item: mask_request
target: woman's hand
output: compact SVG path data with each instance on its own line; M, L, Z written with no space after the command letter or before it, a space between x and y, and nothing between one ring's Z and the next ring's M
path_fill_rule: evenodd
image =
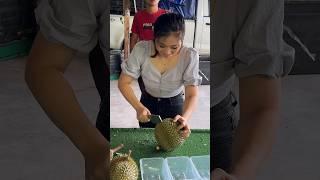
M151 115L150 111L145 107L143 106L141 107L136 110L137 114L137 118L139 122L144 123L148 122L150 121L149 116L150 115Z
M188 138L191 132L190 126L188 124L186 118L182 117L184 116L176 115L174 119L173 118L173 122L178 122L179 126L177 128L178 132L179 130L181 134L184 138Z

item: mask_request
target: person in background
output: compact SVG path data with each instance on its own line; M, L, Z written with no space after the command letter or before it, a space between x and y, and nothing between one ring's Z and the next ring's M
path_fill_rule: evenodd
M211 134L212 149L211 153L212 171L212 180L251 180L255 179L259 169L267 158L273 144L279 122L281 91L281 78L289 73L294 61L294 49L287 45L283 40L283 24L284 0L221 0L214 3L213 59L211 65L211 70L213 73L213 79L211 85ZM234 108L236 104L235 99L232 94L235 80L235 77L239 78L239 88L240 120L237 128L235 122Z
M131 29L130 44L130 50L131 52L133 48L137 42L145 40L153 40L154 38L153 29L153 25L157 18L161 15L167 12L167 11L162 9L158 7L159 0L145 0L146 6L146 8L139 11L135 14L132 25Z

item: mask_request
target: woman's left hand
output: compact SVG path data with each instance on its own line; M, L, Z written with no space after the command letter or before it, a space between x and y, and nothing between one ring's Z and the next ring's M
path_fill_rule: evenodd
M179 124L179 126L177 128L178 132L179 130L181 134L184 138L188 138L191 132L190 126L188 124L186 118L182 117L184 116L176 115L174 119L173 118L173 122L178 122Z

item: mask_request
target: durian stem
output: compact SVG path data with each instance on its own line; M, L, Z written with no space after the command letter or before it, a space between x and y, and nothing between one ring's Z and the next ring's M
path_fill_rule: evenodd
M129 161L129 157L131 156L132 151L130 149L127 157Z

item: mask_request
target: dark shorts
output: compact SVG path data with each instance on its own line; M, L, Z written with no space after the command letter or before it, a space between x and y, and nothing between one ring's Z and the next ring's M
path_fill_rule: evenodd
M183 97L183 93L181 93L176 96L168 98L160 98L154 97L147 93L147 92L143 92L145 93L142 93L140 101L144 106L148 108L151 113L151 114L160 115L162 119L169 118L173 118L177 115L182 115L183 109L184 98ZM147 123L139 123L140 127L145 128L154 128L155 126L153 123L149 122Z
M231 163L231 151L235 126L235 111L236 101L232 94L230 94L219 103L210 109L211 129L211 148L212 146L211 153L211 170L217 168L221 168L227 171L231 170L230 169Z
M100 101L99 112L97 116L96 122L96 126L97 128L104 137L109 140L109 134L110 122L109 124L110 114L106 111L108 110L109 112L109 100L110 102L109 95L109 85L110 87L109 78L109 70L107 66L106 61L99 45L98 43L97 46L90 52L89 57L89 61L92 74L95 84L96 87L100 97Z
M108 140L110 140L109 129L110 129L110 125L109 121L107 121L110 117L109 113L107 113L107 108L108 110L107 105L109 106L109 103L105 103L107 102L105 98L104 100L101 101L100 106L100 107L96 122L96 127L104 137Z

